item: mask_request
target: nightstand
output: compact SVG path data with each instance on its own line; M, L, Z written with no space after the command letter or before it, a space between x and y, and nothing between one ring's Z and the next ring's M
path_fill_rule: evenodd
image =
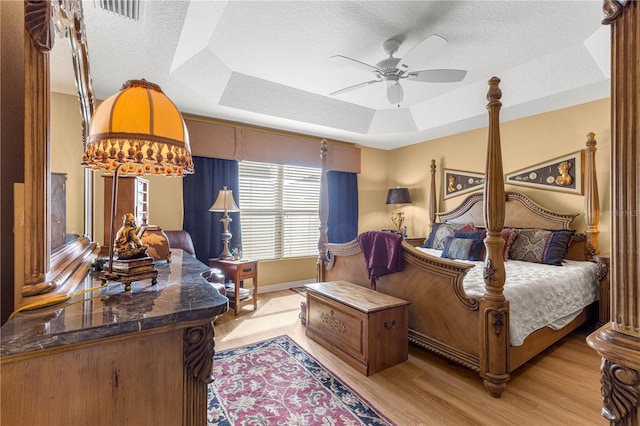
M418 247L423 245L425 242L426 238L424 237L407 237L403 239L414 247Z
M239 314L241 307L247 304L253 303L254 310L257 310L258 278L257 261L244 259L238 260L225 260L214 258L208 259L209 267L221 269L228 282L233 281L234 287L233 295L228 294L231 306L235 311L235 315ZM246 279L252 279L253 288L249 290L248 297L243 298L240 292L243 287L243 281Z

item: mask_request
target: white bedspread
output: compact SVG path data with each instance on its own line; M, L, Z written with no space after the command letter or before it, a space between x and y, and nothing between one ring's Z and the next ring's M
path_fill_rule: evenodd
M547 265L513 260L506 260L505 264L506 280L503 293L510 304L510 343L515 346L522 345L526 337L532 332L545 326L555 329L561 328L575 318L583 308L599 298L599 286L596 273L597 265L592 262L565 260L562 266ZM472 297L479 297L485 294L483 275L483 262L457 261L476 265L468 271L463 282L465 292ZM420 250L440 258L441 250L418 248Z

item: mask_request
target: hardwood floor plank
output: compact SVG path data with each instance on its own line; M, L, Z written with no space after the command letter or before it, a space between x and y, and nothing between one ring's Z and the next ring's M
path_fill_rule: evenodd
M231 312L220 317L215 323L216 351L237 347L283 334L287 334L332 372L390 419L401 426L478 425L494 426L501 425L537 426L558 425L595 426L609 424L600 414L601 403L599 367L601 358L586 344L584 331L571 334L514 372L501 399L495 399L487 393L478 374L418 347L410 345L408 361L368 377L359 373L337 357L307 337L298 317L303 296L290 290L259 294L258 310L253 312L252 307L246 306L237 317Z

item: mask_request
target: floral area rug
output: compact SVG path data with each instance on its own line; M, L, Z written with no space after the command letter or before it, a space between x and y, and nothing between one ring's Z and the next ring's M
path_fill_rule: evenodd
M214 382L208 387L208 425L394 425L355 392L344 384L322 365L287 336L283 335L272 339L216 353L214 359Z

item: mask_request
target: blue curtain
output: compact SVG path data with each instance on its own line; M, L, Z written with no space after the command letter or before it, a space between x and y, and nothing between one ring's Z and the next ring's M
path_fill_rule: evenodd
M353 173L333 171L328 171L327 177L329 200L328 233L328 242L333 243L339 243L348 242L356 238L358 227L358 195L357 174Z
M224 186L233 191L234 198L240 209L239 198L239 166L237 161L193 156L195 174L187 175L183 178L183 202L184 208L183 229L190 233L193 240L196 256L201 262L208 264L208 258L217 258L223 250L221 235L224 225L220 222L223 212L210 212L209 209L217 197L219 191ZM232 220L229 225L229 231L232 235L229 245L230 250L236 247L241 247L240 212L233 212L228 214Z

